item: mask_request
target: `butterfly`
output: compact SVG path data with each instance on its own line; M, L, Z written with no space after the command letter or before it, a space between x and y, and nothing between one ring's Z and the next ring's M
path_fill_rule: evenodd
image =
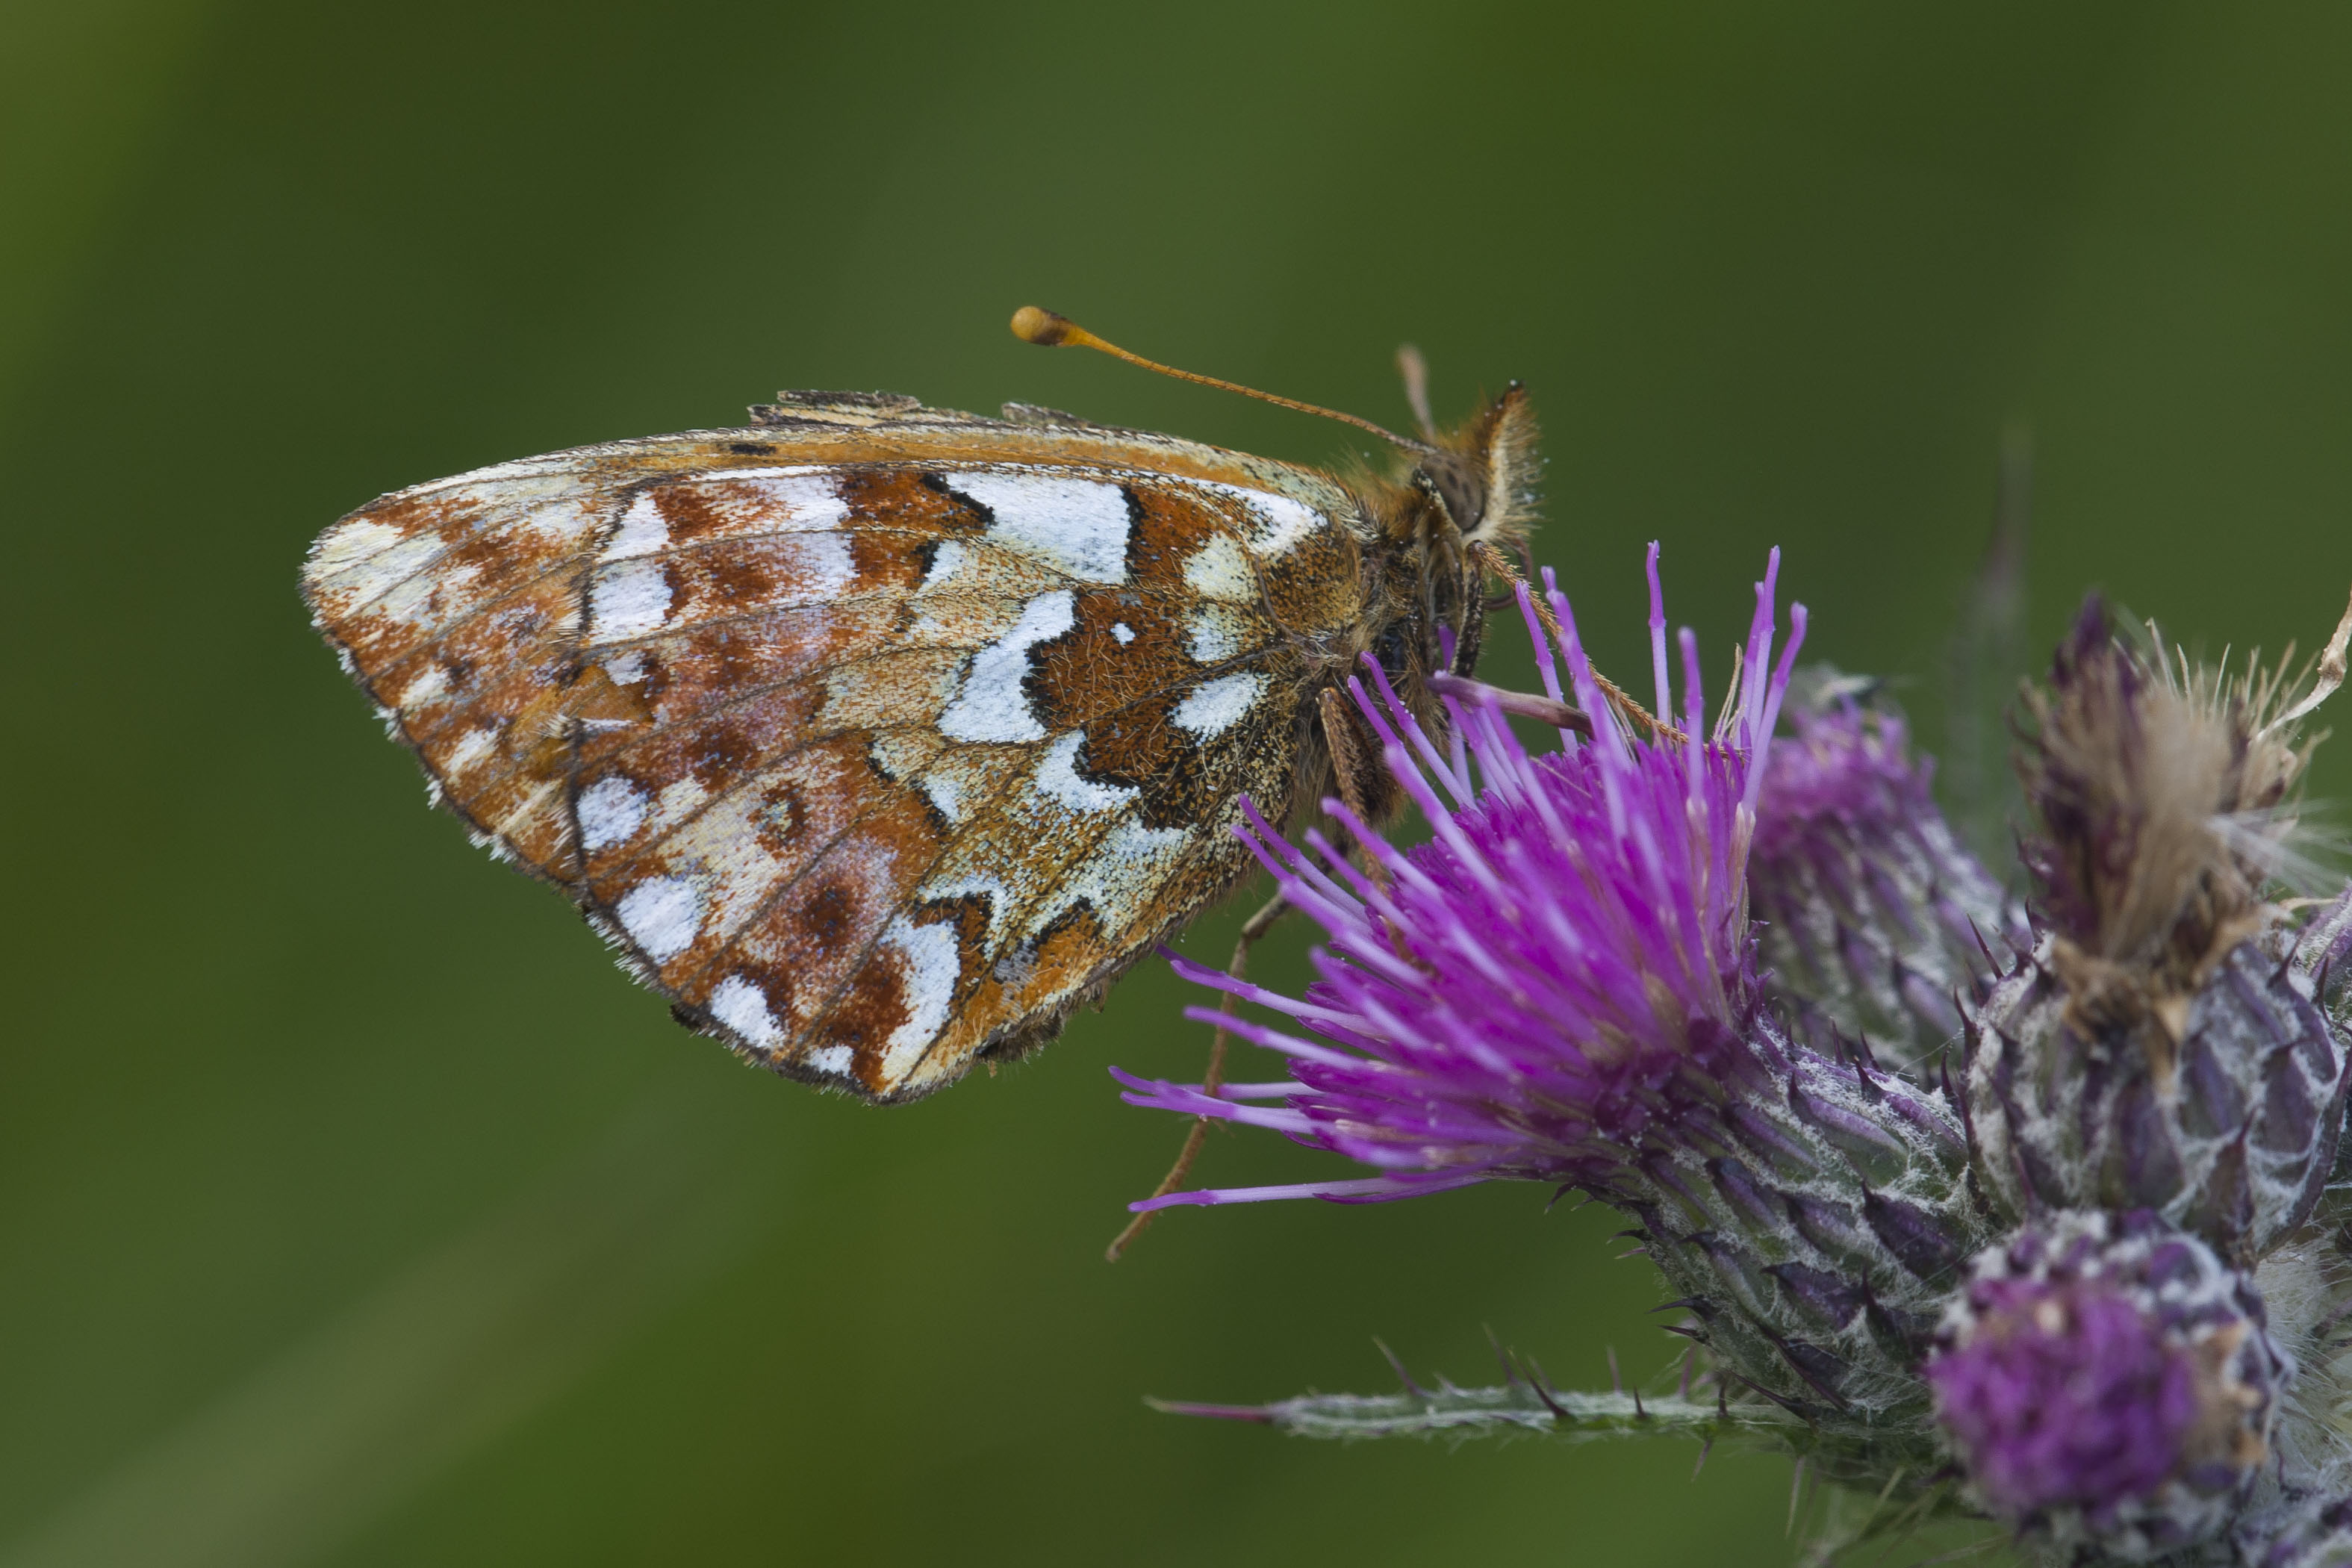
M316 626L475 840L564 890L680 1021L782 1074L881 1102L912 1100L1053 1037L1068 1014L1255 869L1232 831L1245 796L1282 826L1338 789L1369 818L1385 815L1376 738L1338 694L1367 653L1433 731L1444 727L1431 673L1467 673L1477 658L1486 578L1475 546L1523 539L1536 502L1536 426L1516 384L1449 435L1401 438L1393 474L1337 474L1016 404L990 419L888 394L797 392L751 410L749 426L603 444L501 464L387 495L337 521L311 547L301 584ZM1027 310L1031 342L1097 340L1048 313Z

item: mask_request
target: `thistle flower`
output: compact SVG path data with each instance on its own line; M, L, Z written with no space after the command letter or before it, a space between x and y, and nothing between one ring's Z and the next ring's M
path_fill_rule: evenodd
M2311 1214L2333 1161L2351 1054L2317 1004L2318 973L2297 961L2297 939L2263 890L2298 861L2294 788L2310 752L2294 726L2334 686L2326 677L2313 689L2255 665L2237 679L2137 652L2114 636L2095 598L2055 662L2050 691L2028 694L2033 722L2021 767L2040 829L2023 846L2047 933L2034 953L1995 987L1971 1027L1970 1091L1987 1188L2015 1215L2047 1206L2153 1207L2236 1257L2255 1257Z
M1748 680L1714 740L1704 739L1696 637L1683 632L1685 740L1662 743L1608 727L1595 742L1531 757L1492 703L1444 699L1462 747L1451 759L1433 746L1374 668L1381 701L1350 683L1392 773L1433 826L1432 844L1401 852L1328 801L1378 870L1368 876L1317 833L1307 855L1289 847L1251 810L1245 837L1289 902L1322 923L1331 941L1315 962L1321 980L1296 1000L1174 957L1180 973L1295 1018L1320 1041L1244 1023L1235 1032L1291 1059L1290 1080L1204 1091L1118 1075L1132 1103L1270 1128L1374 1167L1381 1175L1287 1187L1176 1193L1137 1207L1310 1196L1343 1199L1396 1197L1496 1176L1607 1185L1634 1149L1721 1105L1724 1084L1754 1069L1747 1040L1761 1003L1747 909L1745 866L1763 773L1750 762L1775 723L1806 613L1798 605L1777 677ZM1566 597L1549 593L1574 698L1587 715L1612 710L1580 646ZM1777 551L1759 593L1744 667L1759 677L1769 668ZM1520 604L1553 696L1562 695L1538 612L1524 587Z
M2265 1459L2277 1396L2294 1366L2266 1332L2263 1301L2252 1284L2198 1241L2147 1211L2060 1213L1981 1254L1967 1289L1952 1304L1925 1376L1936 1392L1937 1415L1985 1508L2038 1541L2067 1552L2087 1546L2114 1558L2139 1562L2220 1534L2231 1522Z
M1792 705L1794 737L1772 746L1749 868L1752 911L1760 925L1762 952L1800 1036L1822 1049L1837 1036L1867 1040L1905 1067L1921 1061L1962 1032L1958 1001L2032 946L2021 909L1956 838L1932 796L1933 764L1913 758L1900 717L1855 701L1852 681L1833 678L1816 679L1816 700Z
M1286 899L1326 928L1316 983L1297 999L1176 959L1181 973L1296 1020L1301 1033L1242 1022L1238 1034L1290 1059L1288 1079L1208 1090L1118 1074L1131 1103L1271 1129L1372 1167L1376 1175L1281 1186L1174 1193L1134 1208L1308 1196L1366 1202L1506 1176L1575 1184L1626 1209L1696 1321L1686 1328L1756 1388L1817 1424L1828 1458L1858 1467L1887 1453L1883 1416L1927 1402L1912 1369L1960 1264L1984 1239L1961 1184L1968 1154L1953 1106L1879 1070L1864 1053L1843 1061L1788 1040L1763 1003L1746 878L1769 744L1805 617L1793 610L1791 645L1773 670L1775 554L1759 594L1738 689L1707 736L1693 634L1682 633L1684 733L1664 737L1605 720L1591 742L1530 757L1490 695L1447 696L1457 746L1450 757L1431 742L1384 684L1378 702L1356 689L1391 772L1432 823L1433 842L1401 852L1339 815L1376 868L1368 875L1317 835L1294 851L1252 815L1249 840ZM1587 715L1612 712L1577 639L1568 601L1551 592L1558 638L1547 637L1530 598L1520 602L1549 692L1560 696L1554 647ZM1665 636L1652 555L1653 651L1665 710Z

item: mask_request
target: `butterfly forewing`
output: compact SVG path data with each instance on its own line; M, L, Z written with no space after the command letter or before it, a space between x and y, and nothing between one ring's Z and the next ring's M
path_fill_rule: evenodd
M886 1100L921 1093L958 1078L975 1058L1042 1037L1156 939L1224 891L1246 867L1230 830L1240 796L1286 802L1297 766L1305 657L1360 620L1360 519L1344 490L1319 474L1160 437L1074 425L1040 428L906 407L785 408L774 426L598 447L493 468L384 498L324 534L305 574L314 614L449 804L484 837L568 890L684 1016L779 1069Z

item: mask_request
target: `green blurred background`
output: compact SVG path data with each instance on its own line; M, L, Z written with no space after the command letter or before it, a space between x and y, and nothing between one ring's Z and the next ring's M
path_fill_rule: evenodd
M1612 1261L1613 1219L1508 1186L1367 1210L1302 1204L1172 1216L1116 1268L1099 1252L1181 1129L1117 1103L1106 1065L1192 1077L1205 1047L1163 965L1147 965L1035 1063L909 1109L877 1113L743 1069L624 978L563 902L468 849L304 625L294 573L310 537L376 493L499 459L595 440L729 423L778 386L886 387L981 410L1014 397L1310 462L1347 449L1338 428L1010 339L1005 315L1034 300L1156 356L1398 422L1391 350L1418 341L1446 410L1515 375L1535 390L1553 460L1544 556L1562 567L1603 663L1638 668L1640 544L1664 540L1672 609L1725 646L1766 545L1780 542L1823 657L1894 675L1933 743L1948 633L1991 516L2000 430L2023 420L2036 443L2031 643L2044 647L2092 582L2210 647L2323 635L2352 579L2352 12L2336 5L1188 5L1184 8L80 2L0 10L0 637L6 647L5 1041L0 1041L0 1563L1063 1562L1780 1563L1788 1465L1720 1455L1694 1484L1689 1447L1328 1447L1147 1412L1143 1394L1234 1400L1388 1384L1373 1333L1423 1371L1487 1380L1485 1324L1571 1384L1664 1364L1646 1264ZM1323 1168L1272 1138L1217 1140L1202 1174L1226 1184ZM1290 931L1264 973L1296 981L1307 937ZM2352 749L2321 761L2321 793L2352 787ZM1231 910L1187 943L1222 954Z

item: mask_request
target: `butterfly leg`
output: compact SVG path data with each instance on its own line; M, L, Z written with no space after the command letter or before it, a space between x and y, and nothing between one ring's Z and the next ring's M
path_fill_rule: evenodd
M1255 912L1244 924L1226 973L1236 981L1244 976L1250 950L1291 906L1278 895ZM1199 1117L1189 1131L1176 1160L1151 1194L1156 1199L1181 1186L1204 1143L1211 1125L1210 1118ZM1202 1082L1204 1093L1214 1095L1223 1080L1230 1036L1222 1022L1214 1032L1209 1063ZM1106 1261L1115 1262L1158 1215L1155 1211L1135 1215L1106 1248ZM1220 1017L1231 1014L1234 999L1230 992L1221 995Z
M1348 710L1348 704L1336 689L1325 688L1318 696L1318 715L1331 762L1335 785L1339 800L1359 823L1369 827L1382 820L1395 791L1393 782L1386 778L1357 721ZM1369 874L1381 886L1387 886L1387 870L1379 859L1357 846L1355 851Z
M1374 820L1365 787L1370 762L1338 690L1327 688L1319 694L1319 718L1332 758L1336 787L1342 803L1361 823ZM1290 907L1278 894L1245 921L1226 973L1236 981L1244 976L1250 950ZM1175 1162L1151 1195L1160 1197L1182 1184L1206 1140L1211 1120L1202 1116L1190 1131ZM1204 1092L1214 1094L1223 1082L1229 1042L1228 1031L1221 1024L1213 1035L1210 1061L1202 1081ZM1136 1215L1106 1249L1106 1260L1116 1262L1160 1211ZM1386 869L1374 856L1362 857L1369 873L1385 887ZM1220 997L1220 1016L1230 1015L1235 1000L1230 991Z

